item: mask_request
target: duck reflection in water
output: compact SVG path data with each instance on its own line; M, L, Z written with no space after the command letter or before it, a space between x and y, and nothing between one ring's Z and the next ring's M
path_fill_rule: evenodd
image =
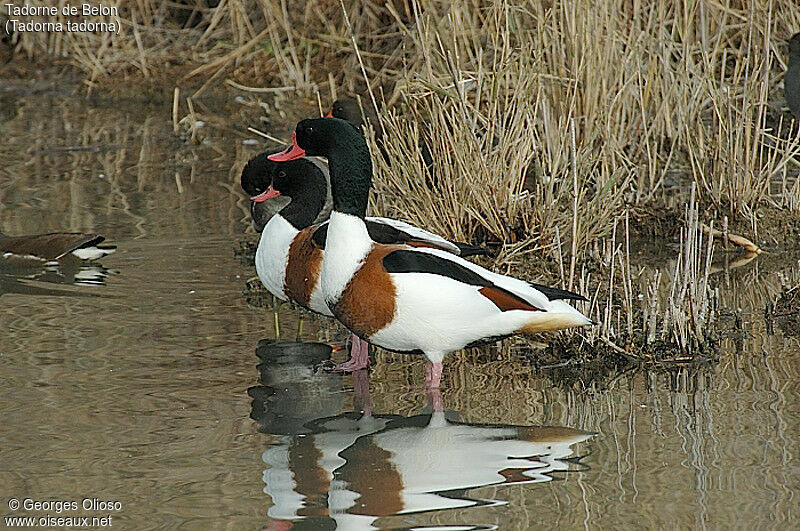
M28 268L5 264L0 259L0 282L6 282L10 286L18 284L16 280L41 282L53 284L89 286L104 286L109 275L118 274L115 270L109 269L99 264L67 263L48 265L42 268ZM10 289L4 292L15 292L29 294L40 294L33 284L22 284L16 289ZM73 294L69 292L57 292L55 293Z
M360 411L341 412L349 403L341 388L343 376L314 370L330 353L313 342L305 352L300 344L272 344L259 344L261 386L249 390L253 400L251 416L258 422L260 431L281 436L261 456L267 467L263 473L264 489L273 502L267 513L272 521L268 529L310 528L374 529L374 523L379 517L504 503L470 497L468 491L478 487L552 481L551 473L586 470L573 456L572 445L589 439L592 433L566 427L539 427L466 423L453 420L458 414L444 411L439 389L428 390L428 398L432 413L409 416L373 414L369 394L369 377L366 369L353 373L355 408ZM295 356L279 354L284 348L295 351Z

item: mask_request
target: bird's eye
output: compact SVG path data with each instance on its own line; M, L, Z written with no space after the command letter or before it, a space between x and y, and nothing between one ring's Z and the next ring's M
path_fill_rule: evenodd
M310 134L314 131L312 126L308 126L306 131Z
M281 178L285 178L286 176L286 172L284 171L280 171L279 173L279 177Z

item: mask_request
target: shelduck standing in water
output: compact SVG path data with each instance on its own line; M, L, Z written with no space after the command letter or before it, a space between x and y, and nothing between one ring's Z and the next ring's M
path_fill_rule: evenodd
M291 300L309 310L329 317L333 316L326 303L320 289L319 276L326 244L328 180L326 167L312 159L303 158L283 163L270 161L266 152L251 158L241 174L241 186L251 197L254 222L260 217L259 210L264 203L279 197L289 198L290 202L268 220L263 228L255 259L256 270L261 281L270 292L281 300ZM387 218L370 217L365 220L370 239L383 243L404 243L417 246L435 247L462 256L489 254L485 249L467 244L450 242L441 237L404 222ZM354 334L350 360L333 368L342 371L353 371L367 367L369 362L368 344Z
M472 344L511 336L590 325L592 321L561 299L584 299L579 295L554 288L538 287L518 279L494 273L459 257L438 249L376 243L370 237L364 222L372 176L370 153L362 135L350 123L334 118L320 118L300 121L292 137L292 145L283 152L269 157L273 161L290 161L307 155L327 157L329 164L333 209L329 222L326 247L320 274L321 293L333 314L359 337L386 349L401 352L421 352L427 358L426 387L439 388L444 355Z

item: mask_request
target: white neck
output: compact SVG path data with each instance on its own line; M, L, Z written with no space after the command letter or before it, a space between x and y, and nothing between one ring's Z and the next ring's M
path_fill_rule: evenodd
M264 285L271 293L283 300L287 299L284 290L285 271L288 261L288 252L293 240L300 232L279 214L275 214L268 222L263 230L256 253L255 261L257 274Z
M322 293L329 305L336 302L352 277L360 268L373 245L363 220L359 217L334 211L331 215L329 222L325 251L321 271L321 281Z

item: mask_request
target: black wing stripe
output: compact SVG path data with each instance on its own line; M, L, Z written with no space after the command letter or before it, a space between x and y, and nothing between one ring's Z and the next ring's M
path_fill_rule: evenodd
M473 271L459 264L432 254L407 250L398 250L390 253L383 258L384 268L390 273L429 273L448 277L463 283L481 287L494 286L494 284Z
M564 299L583 301L588 301L585 297L579 294L557 288L549 287L534 283L528 283L533 287L545 295L550 301L555 300L566 300Z
M404 243L417 240L409 234L387 224L368 220L364 221L371 240L381 244L393 244ZM312 237L315 244L323 249L325 248L328 224L327 222L319 226Z
M430 247L441 248L436 242L432 241L429 242L385 223L369 220L365 220L366 227L371 240L381 244L399 244L413 242L427 243ZM487 249L477 246L461 243L454 243L459 249L459 255L463 257L482 255L488 256L492 254ZM324 249L326 242L328 222L319 226L314 233L312 237L313 241L319 248Z
M492 282L471 270L457 263L432 254L407 250L397 250L384 257L383 262L384 268L390 273L427 273L445 276L464 283L481 287L489 287L503 292L529 306L530 302L504 288L496 285ZM568 291L532 283L528 283L546 296L550 301L567 299L574 300L588 300L581 295Z
M416 239L407 233L387 224L369 220L365 220L365 224L370 237L375 242L383 244L393 244L402 243L414 240Z
M496 285L492 282L471 270L457 263L432 254L407 250L397 250L384 257L383 262L384 268L390 273L429 273L448 277L460 282L479 287L494 290L495 295L481 291L482 295L488 298L503 311L510 309L527 309L538 310L530 302L506 289ZM496 294L503 294L506 296L498 298Z
M432 240L427 240L419 236L415 236L388 224L381 222L365 220L366 226L371 239L377 243L388 244L409 243L418 242L427 246L443 249L442 244ZM459 250L459 256L466 257L480 255L491 255L488 250L481 247L463 243L456 242L452 242ZM450 248L444 248L444 250L450 250Z
M471 245L466 243L454 242L454 243L459 249L459 256L463 257L478 256L491 256L492 254L488 249L478 246Z

